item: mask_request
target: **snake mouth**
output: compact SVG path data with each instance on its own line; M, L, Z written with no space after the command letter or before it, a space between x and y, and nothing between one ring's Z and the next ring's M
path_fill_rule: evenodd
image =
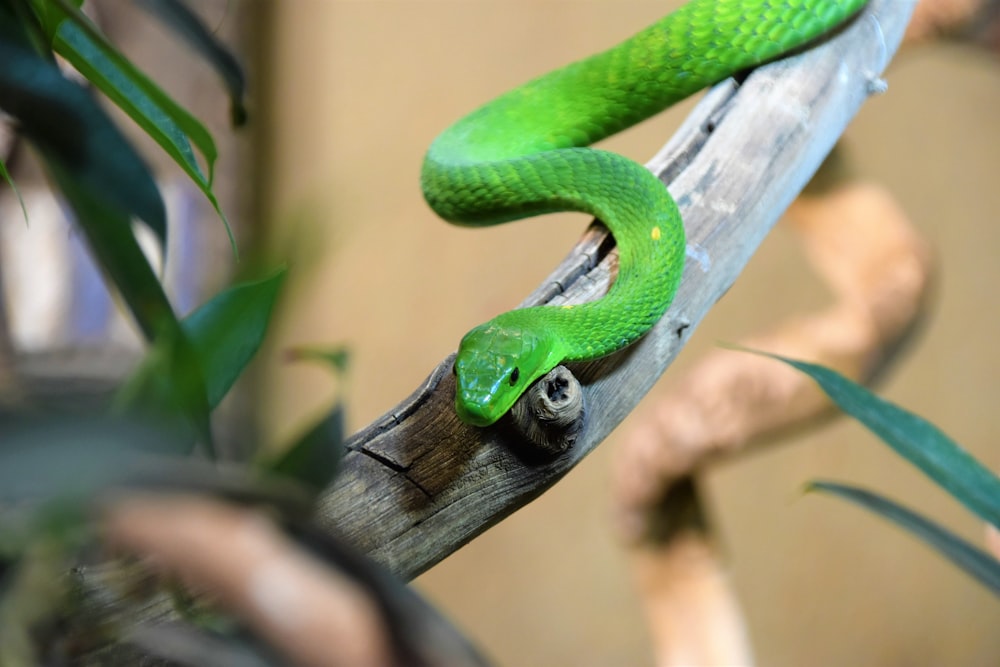
M488 405L484 406L469 402L462 401L460 398L456 398L455 407L458 415L461 421L467 424L478 427L484 427L489 426L496 422L500 415L494 413Z

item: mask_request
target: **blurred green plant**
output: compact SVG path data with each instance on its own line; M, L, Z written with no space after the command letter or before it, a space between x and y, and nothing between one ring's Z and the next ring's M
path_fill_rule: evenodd
M75 220L109 283L116 288L150 346L148 356L118 393L114 403L115 413L182 417L193 427L191 445L199 438L211 452L209 416L247 366L262 343L285 272L234 286L214 297L182 321L177 316L132 230L132 219L142 221L165 248L167 229L165 206L151 171L86 87L67 76L55 59L59 56L134 121L184 170L226 221L211 188L217 151L213 138L203 125L120 53L81 10L82 0L0 0L0 108L14 119L17 132L35 148L53 184L75 214ZM184 4L176 0L134 0L173 31L218 72L230 95L233 124L240 125L246 120L244 76L235 58ZM306 443L316 440L308 434L292 446L293 459L308 454ZM314 427L325 428L329 437L338 409ZM0 160L0 175L14 186L5 164ZM317 482L317 469L313 465L307 475L311 485ZM195 148L206 164L207 178L195 155ZM288 459L280 467L287 474L293 467ZM334 446L341 444L338 426Z
M110 284L118 291L150 346L146 359L120 389L112 406L116 415L138 414L187 422L188 452L198 439L213 453L209 417L252 359L262 343L285 273L283 269L265 278L236 285L218 294L181 322L132 231L133 218L149 228L165 249L167 226L165 207L151 171L87 88L65 74L55 59L58 55L110 101L121 109L169 155L201 190L223 218L235 251L235 241L211 188L217 149L209 131L115 48L92 21L80 11L82 0L0 0L0 108L14 119L17 132L35 148L52 183L75 214L75 221ZM244 77L236 59L180 0L134 0L163 23L216 70L229 93L234 126L246 121ZM314 485L333 474L341 440L340 408L336 408L289 448L289 454L273 468ZM333 450L316 453L309 448L322 430L321 444ZM0 160L0 175L14 186L5 164ZM294 461L310 461L309 466L294 465ZM194 149L206 165L202 170Z
M288 517L307 517L313 496L334 476L342 450L343 411L339 403L276 458L228 471L189 456L199 442L213 456L210 416L251 362L264 340L286 273L284 269L221 291L182 320L178 317L133 231L133 220L147 226L165 249L168 225L165 205L150 169L95 98L94 90L126 113L191 179L220 215L236 255L236 242L212 189L217 147L208 129L117 50L81 10L82 0L0 0L0 109L12 118L15 130L35 150L52 185L67 204L109 286L118 292L148 344L148 353L101 414L59 415L37 405L31 412L0 412L0 664L36 664L36 647L45 645L40 627L56 628L79 604L64 573L94 544L93 503L124 488L198 490L234 501L263 504ZM236 59L180 0L133 0L171 30L217 71L230 97L233 125L245 123L244 78ZM0 176L17 192L6 164L0 159ZM86 80L86 86L66 74L67 64Z
M106 280L120 295L148 345L148 352L105 409L86 414L59 413L42 404L27 410L0 407L0 665L71 664L75 663L126 664L162 659L193 664L269 665L286 664L235 619L202 604L168 582L150 582L148 569L129 560L111 561L103 547L94 514L132 492L202 493L227 502L261 508L300 548L364 585L389 624L394 664L429 664L427 655L448 656L447 664L484 664L470 644L410 589L336 538L310 525L316 496L334 478L343 454L344 411L340 399L277 456L257 455L251 465L225 465L191 455L200 442L213 459L210 416L251 362L263 342L286 275L285 269L225 289L180 320L133 232L133 221L146 225L165 249L168 226L164 203L152 173L92 94L92 88L126 113L194 182L222 218L236 254L234 238L211 187L217 147L205 127L122 55L80 10L82 0L0 0L0 106L40 159L54 189L66 203ZM230 94L233 125L245 122L244 79L236 60L180 0L132 0L170 28L217 71ZM342 377L346 373L347 351L301 348L290 359L321 361ZM86 79L88 87L65 75L56 55ZM17 191L6 164L0 159L0 176Z
M766 353L760 353L787 364L811 377L842 410L857 420L908 461L989 525L1000 526L1000 480L959 445L929 421L877 396L864 387L825 367ZM873 491L829 481L813 481L806 486L807 490L832 494L855 503L909 531L980 582L995 594L1000 595L1000 561L938 524Z
M175 103L154 105L150 99L170 100L111 46L79 10L80 3L60 0L3 0L0 7L0 107L14 119L17 132L35 148L51 180L75 215L75 220L105 276L117 288L144 336L170 363L164 365L162 382L176 407L210 448L211 441L206 383L197 355L131 228L132 217L145 223L165 248L167 228L165 206L150 170L87 89L64 75L54 56L61 55L113 102L119 105L198 181L201 173L193 159L188 138L178 130L177 118L193 119ZM196 121L186 123L196 138L209 135ZM210 160L214 160L214 145L208 142ZM214 202L206 179L199 179Z

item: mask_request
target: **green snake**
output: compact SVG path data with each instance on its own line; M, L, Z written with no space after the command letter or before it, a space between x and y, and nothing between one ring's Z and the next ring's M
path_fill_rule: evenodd
M829 31L856 12L866 0L693 0L615 47L539 77L496 98L450 126L429 146L420 177L426 201L440 217L460 225L485 226L557 211L577 211L595 216L612 231L619 253L618 274L605 297L579 305L529 307L506 312L468 332L460 344L455 363L457 416L475 426L489 426L509 410L526 388L564 361L585 361L608 355L636 341L660 319L676 294L685 260L685 233L678 209L662 183L642 166L623 156L586 147L641 121L705 87L793 50Z

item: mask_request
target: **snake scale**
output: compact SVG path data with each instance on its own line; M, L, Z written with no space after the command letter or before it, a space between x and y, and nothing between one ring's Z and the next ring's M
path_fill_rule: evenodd
M678 209L663 184L638 163L617 154L588 147L737 72L774 59L821 36L858 11L865 0L693 0L633 36L607 50L548 73L498 97L451 125L431 144L422 166L421 183L427 203L446 221L480 227L563 210L592 214L610 229L619 251L619 272L606 296L580 305L530 307L506 312L466 333L455 360L457 414L465 423L487 427L506 413L527 387L564 361L582 361L603 357L636 341L660 319L675 295L685 261L685 233Z

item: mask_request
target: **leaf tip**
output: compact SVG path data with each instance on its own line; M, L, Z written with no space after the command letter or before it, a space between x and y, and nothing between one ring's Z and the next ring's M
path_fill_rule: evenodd
M231 106L231 123L234 128L241 128L245 126L249 119L249 114L244 104L240 101L234 100Z

